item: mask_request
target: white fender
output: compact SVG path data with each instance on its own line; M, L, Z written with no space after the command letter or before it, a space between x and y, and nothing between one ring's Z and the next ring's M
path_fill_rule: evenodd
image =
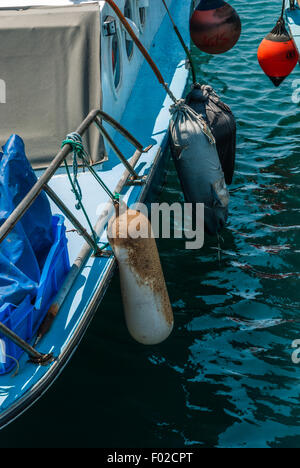
M108 231L108 238L119 265L121 290L127 327L132 337L140 343L147 345L154 345L162 342L170 335L174 324L173 314L156 244L148 218L142 213L132 210L128 210L116 215L110 223ZM130 223L138 221L140 227L139 231L151 234L146 238L140 237L136 239L130 237Z

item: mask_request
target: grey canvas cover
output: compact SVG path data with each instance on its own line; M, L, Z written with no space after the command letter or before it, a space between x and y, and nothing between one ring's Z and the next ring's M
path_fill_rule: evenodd
M59 150L62 141L68 133L75 130L93 108L101 108L100 51L100 12L98 2L93 4L75 5L63 7L31 7L20 10L0 9L0 80L4 81L6 89L5 103L0 103L0 139L1 145L14 133L19 134L25 142L28 157L34 169L47 167ZM105 151L103 141L96 128L91 128L84 142L94 164L103 159Z

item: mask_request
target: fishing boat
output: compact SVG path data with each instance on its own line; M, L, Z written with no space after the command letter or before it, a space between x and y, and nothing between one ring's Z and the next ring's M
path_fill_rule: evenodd
M291 35L298 51L300 54L300 38L299 40L300 31L299 27L300 23L300 5L298 0L287 0L286 3L286 10L285 10L287 21L288 28Z
M157 65L168 87L159 86L150 67L116 13L106 1L32 0L2 0L0 8L1 63L0 88L1 144L9 143L9 149L24 142L26 155L38 180L1 227L0 242L4 240L21 221L43 191L50 202L55 240L45 264L35 302L21 303L24 309L23 320L10 335L9 321L3 323L1 344L6 343L2 352L7 359L9 369L0 363L0 429L12 422L42 396L63 370L77 348L96 312L102 314L99 306L115 270L116 259L107 243L107 224L114 211L114 200L120 195L129 207L138 202L155 200L164 179L168 162L169 110L173 95L179 99L183 95L189 73L185 53L175 35L162 0L116 0L116 4L133 31ZM175 0L166 0L167 5L185 41L189 41L188 30L191 3ZM74 167L76 181L64 161L69 161L78 146L93 163L84 167ZM48 329L37 340L36 333L41 324L34 314L42 308L47 309ZM76 183L80 189L80 201L86 212L76 209ZM97 236L96 244L91 234L91 225ZM6 309L7 316L13 316L14 309ZM26 335L30 327L30 336L35 333L29 341Z

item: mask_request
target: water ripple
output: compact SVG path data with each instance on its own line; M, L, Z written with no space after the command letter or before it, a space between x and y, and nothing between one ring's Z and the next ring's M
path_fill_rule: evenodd
M273 26L277 18L274 2L258 1L247 2L236 0L232 2L243 19L243 34L237 46L225 56L205 57L193 47L193 52L201 79L215 87L231 107L237 118L238 134L237 170L231 192L231 212L229 224L223 235L225 241L221 245L221 261L218 261L218 246L213 239L206 239L206 245L199 255L178 250L170 255L170 245L160 244L165 260L164 264L178 324L176 334L164 349L165 364L176 371L174 393L183 391L180 404L169 420L184 444L184 438L193 441L193 446L245 447L300 446L299 369L291 360L293 340L300 338L299 318L299 234L300 220L299 197L300 176L299 165L299 106L291 102L293 75L276 90L257 65L256 50L263 37ZM176 201L176 190L180 190L174 170L169 173L169 184L173 191L166 190L163 196L165 201ZM170 443L178 441L164 426L159 432ZM278 12L282 3L277 0Z

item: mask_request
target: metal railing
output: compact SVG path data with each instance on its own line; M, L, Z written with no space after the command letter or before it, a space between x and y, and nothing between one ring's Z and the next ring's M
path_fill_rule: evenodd
M58 153L49 166L36 183L0 228L0 245L22 218L43 190L69 220L76 230L85 240L90 247L94 249L95 245L94 240L81 223L76 218L54 191L49 187L48 183L62 164L73 150L71 144L66 144ZM122 126L110 116L101 110L92 110L75 132L82 137L92 124L95 124L100 132L114 151L125 167L127 172L127 184L142 184L146 180L138 174L114 142L107 131L102 125L102 121L106 122L121 134L128 141L136 148L133 159L137 161L142 153L148 152L151 147L145 148ZM44 354L40 353L33 347L22 339L0 321L0 332L24 350L29 356L32 362L43 365L51 363L54 359L52 354ZM102 250L99 248L94 251L95 256L105 255ZM85 166L88 170L90 166ZM115 199L112 202L117 203Z
M47 184L55 174L56 171L66 159L72 151L72 146L68 143L56 156L50 165L22 201L4 223L0 228L0 244L4 240L24 215L40 194L44 190L70 221L89 243L94 243L92 237L88 235L85 229L76 219L60 199L50 188ZM143 149L142 145L123 127L111 117L107 114L100 110L93 110L82 123L75 132L82 137L92 124L94 123L112 148L131 175L132 177L130 183L138 182L142 184L142 177L140 177L128 162L126 158L113 141L108 133L104 128L102 124L101 119L107 122L129 141L137 150L141 154L148 151L150 148Z

